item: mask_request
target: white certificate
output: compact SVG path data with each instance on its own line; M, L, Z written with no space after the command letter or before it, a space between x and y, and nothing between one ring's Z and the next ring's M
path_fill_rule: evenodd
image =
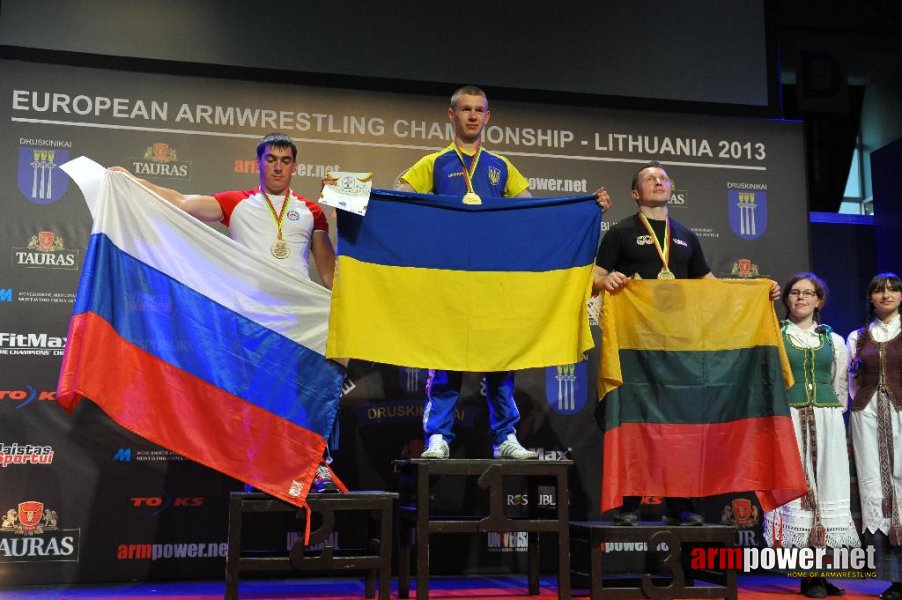
M327 172L327 176L337 180L335 184L324 186L319 201L320 203L361 215L365 215L372 185L372 173L331 172Z

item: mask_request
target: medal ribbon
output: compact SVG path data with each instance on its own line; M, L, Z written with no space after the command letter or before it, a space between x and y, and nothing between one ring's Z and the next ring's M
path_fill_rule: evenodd
M462 151L455 140L454 145L456 153L462 165L461 171L465 179L465 182L468 193L475 193L472 182L472 178L478 164L482 151L481 143L477 145L477 149L472 159L469 169L467 169L465 160Z
M277 239L282 240L282 224L287 211L287 207L289 203L290 189L286 190L286 194L279 213L277 216L274 205L268 195L261 187L260 191L263 194L272 217L277 227Z
M654 242L656 249L662 261L664 269L669 271L669 261L671 241L671 230L669 224L669 216L665 220L665 234L663 248L646 216L642 212L638 212L638 216Z

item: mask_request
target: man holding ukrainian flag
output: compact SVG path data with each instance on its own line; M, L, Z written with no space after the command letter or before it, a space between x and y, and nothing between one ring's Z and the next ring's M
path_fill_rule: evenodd
M454 141L443 150L423 157L402 175L396 189L401 191L461 196L464 204L480 204L483 197L531 198L526 179L505 157L486 150L482 145L482 134L491 117L485 92L476 86L463 86L453 93L448 115L455 132ZM427 402L423 420L427 446L421 458L444 459L450 456L449 444L454 438L453 425L464 373L456 371L430 369L427 384ZM520 417L514 398L514 371L486 372L486 394L490 410L490 424L495 458L524 460L538 458L536 453L523 447L517 439L515 427ZM598 204L605 210L610 206L610 198L602 188L596 194Z

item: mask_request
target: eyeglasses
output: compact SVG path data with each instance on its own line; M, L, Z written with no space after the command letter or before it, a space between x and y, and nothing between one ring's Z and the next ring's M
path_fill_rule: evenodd
M664 184L670 183L670 178L666 176L658 176L650 175L645 177L641 181L646 184L651 183L655 183L659 181Z
M792 289L788 294L788 296L795 297L813 298L817 296L817 292L812 290L800 290Z

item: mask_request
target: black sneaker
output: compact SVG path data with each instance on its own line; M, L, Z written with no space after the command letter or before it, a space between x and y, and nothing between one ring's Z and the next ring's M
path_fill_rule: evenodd
M902 600L902 583L898 582L893 582L892 585L883 592L880 595L881 600Z
M829 582L825 579L823 579L822 582L827 592L827 596L840 596L845 595L845 590Z
M311 492L316 493L340 493L340 490L333 480L331 472L327 465L324 463L320 463L317 468L311 487Z
M678 516L668 514L662 515L662 521L668 525L675 526L704 526L704 520L702 516L691 511L685 510L680 512Z
M615 526L637 526L639 521L638 514L633 511L625 510L627 511L620 511L616 514L614 516L612 521Z
M826 598L828 594L825 585L825 581L820 578L814 578L809 581L808 586L803 586L802 594L809 598Z

